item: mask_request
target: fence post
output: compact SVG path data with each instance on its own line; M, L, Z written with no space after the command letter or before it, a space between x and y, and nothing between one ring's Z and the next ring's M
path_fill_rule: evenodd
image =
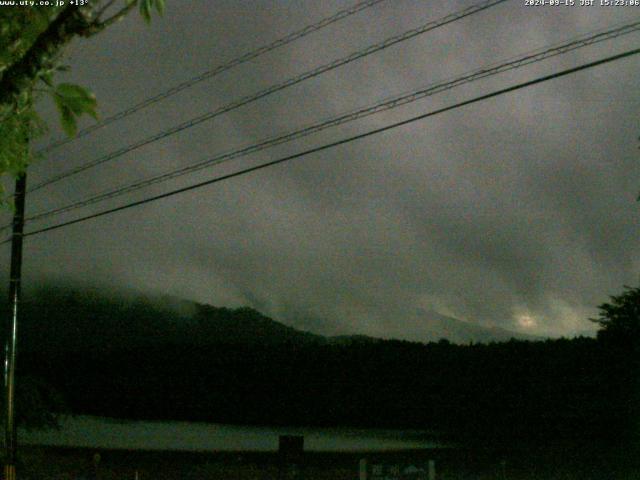
M361 458L359 464L359 480L367 480L367 462L366 458Z
M435 460L429 460L428 463L428 479L431 480L436 480Z

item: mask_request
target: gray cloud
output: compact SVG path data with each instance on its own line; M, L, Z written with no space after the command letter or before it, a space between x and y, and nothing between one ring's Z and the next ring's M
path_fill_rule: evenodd
M562 335L588 329L597 304L639 278L638 205L634 200L639 187L637 59L629 59L468 107L286 164L138 208L28 239L25 261L26 282L45 276L131 287L222 305L249 304L292 324L322 333L360 333L421 339L427 327L416 311L433 310L473 322L539 334ZM28 198L31 212L198 160L494 62L625 20L629 12L611 8L527 8L514 1L418 38L170 138ZM69 54L73 81L93 87L105 116L210 67L339 9L344 2L233 2L170 4L166 18L147 27L132 17L94 40L75 43ZM33 168L33 182L233 100L358 48L471 3L403 0L386 4L190 90L72 144ZM517 82L630 48L638 39L636 34L474 84L229 164L150 188L126 198L137 198L324 143Z

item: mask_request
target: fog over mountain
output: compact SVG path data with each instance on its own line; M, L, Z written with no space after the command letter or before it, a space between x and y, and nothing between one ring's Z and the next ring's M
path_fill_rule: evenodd
M635 342L626 335L618 343L586 338L525 341L511 339L511 331L483 329L466 322L425 312L415 312L431 330L434 342L422 343L360 335L323 336L292 328L247 307L231 309L178 300L96 289L43 286L37 295L28 296L21 325L20 362L22 399L34 392L60 411L117 418L198 421L251 425L303 425L433 429L462 438L490 439L509 442L513 439L547 441L552 436L588 440L618 437L631 428L626 405L631 405L633 368L619 368L637 359L626 346ZM19 402L29 414L29 401Z
M171 344L252 344L269 345L286 344L376 342L382 340L355 332L351 335L323 336L311 331L303 331L284 324L249 307L229 308L205 305L173 297L144 295L134 291L109 291L99 288L44 285L27 293L21 327L21 343L24 349L31 350L37 349L100 350L104 348L123 348ZM483 328L476 325L432 312L417 311L425 327L422 343L444 340L461 344L536 338L497 328ZM389 338L405 340L402 336Z
M151 295L167 295L213 306L250 307L289 326L326 336L355 334L426 341L448 335L459 341L501 338L512 334L560 337L596 329L587 319L596 315L596 307L627 284L637 284L640 273L638 119L638 60L635 56L501 96L274 167L118 213L27 238L24 253L24 286L48 280L136 290ZM55 208L150 176L181 168L441 81L595 31L633 21L637 7L526 7L525 2L511 0L287 89L28 195L27 215ZM287 2L281 1L195 0L188 2L167 2L167 12L148 26L135 14L93 38L74 41L63 60L72 68L57 79L90 87L96 94L102 119L354 3L340 0ZM389 0L189 89L51 152L28 169L30 186L331 61L471 5L471 0ZM535 78L638 47L637 32L460 87L432 97L114 199L26 225L28 231L157 194L302 151ZM62 137L53 106L45 100L39 107L52 128L38 146ZM0 249L0 278L8 278L9 246ZM0 216L3 224L11 219L7 210Z

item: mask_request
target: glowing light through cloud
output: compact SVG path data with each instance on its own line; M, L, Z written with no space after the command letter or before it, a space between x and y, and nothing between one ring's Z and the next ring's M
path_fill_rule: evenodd
M528 329L536 328L537 324L536 320L531 316L527 314L517 315L516 319L520 327Z

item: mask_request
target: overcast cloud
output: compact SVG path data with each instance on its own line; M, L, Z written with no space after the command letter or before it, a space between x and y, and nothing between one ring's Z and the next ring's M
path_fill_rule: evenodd
M640 134L638 82L640 58L633 57L467 107L291 162L130 210L29 238L25 246L25 285L47 277L171 294L217 305L250 305L291 325L324 334L353 333L421 339L427 334L419 312L428 309L483 325L545 335L567 335L593 328L586 319L597 314L594 307L638 280L640 164L637 139ZM598 29L640 17L640 7L526 7L523 0L513 0L288 89L31 195L27 203L31 213L199 160L459 74ZM136 14L92 40L74 42L66 57L73 70L64 79L93 88L104 117L249 50L317 20L351 3L339 1L211 1L168 2L165 19L155 19L148 28ZM473 3L460 1L391 0L186 91L60 149L31 168L29 181L32 185L49 176L365 46ZM481 81L412 104L99 205L55 218L62 220L115 205L309 148L535 77L637 47L640 34L636 33ZM42 104L44 114L52 118L50 105ZM54 120L52 139L61 134ZM5 245L3 265L8 265L8 249Z

